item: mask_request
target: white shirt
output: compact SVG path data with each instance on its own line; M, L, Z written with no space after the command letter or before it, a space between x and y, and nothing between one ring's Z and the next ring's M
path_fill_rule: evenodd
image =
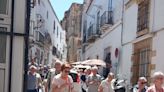
M102 81L100 85L102 86L103 90L103 92L114 92L112 88L111 82L108 82L106 78L105 80Z

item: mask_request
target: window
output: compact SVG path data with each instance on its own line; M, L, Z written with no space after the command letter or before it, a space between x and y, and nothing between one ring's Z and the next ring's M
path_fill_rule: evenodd
M96 28L97 26L96 30L97 32L95 33L99 34L100 22L100 10L97 14L97 22L96 26L97 24Z
M150 55L151 51L151 43L152 39L147 39L145 40L144 40L140 42L134 44L134 51L133 55L132 59L133 57L132 68L132 76L131 80L132 84L136 84L138 80L139 77L143 76L147 78L149 80L150 78L150 73L151 71L150 66L151 58L150 60L151 56L150 57L151 53ZM150 81L148 81L149 84Z
M40 0L38 0L38 4L40 5Z
M97 54L96 59L99 59L99 55L98 56Z
M59 34L58 33L58 25L57 28L57 38Z
M49 15L48 11L47 10L47 20Z
M138 29L137 30L138 32L143 30L147 28L148 28L149 20L148 21L149 17L149 1L151 0L143 0L139 3L138 8L138 28L137 26Z
M105 62L110 63L111 63L110 59L111 61L111 47L108 47L104 49L104 58Z
M88 33L86 33L87 27L87 21L85 19L83 26L83 43L86 43L87 38L86 34Z
M55 33L56 25L54 24L56 24L54 20L53 28L53 30L54 28L53 33Z
M53 47L52 52L53 55L56 55L57 49L54 45Z
M139 58L140 58L139 62L140 60L139 64L140 62L139 71L139 76L148 76L147 72L148 73L149 56L149 49L147 48L143 48L145 49L141 49L139 53Z
M62 33L60 31L60 43L62 39Z
M7 14L7 4L8 0L0 0L0 14Z
M0 34L0 63L5 63L6 59L6 46L7 42L6 44L7 39L7 36L5 35ZM7 31L7 28L3 27L0 27L0 31L2 32Z

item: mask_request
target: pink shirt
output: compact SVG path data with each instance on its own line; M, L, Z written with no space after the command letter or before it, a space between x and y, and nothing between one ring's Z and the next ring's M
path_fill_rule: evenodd
M147 91L145 92L164 92L164 88L163 88L159 91L156 90L155 85L151 86L147 89Z

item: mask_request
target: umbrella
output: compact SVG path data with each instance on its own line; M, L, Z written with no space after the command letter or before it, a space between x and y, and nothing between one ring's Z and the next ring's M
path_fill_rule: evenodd
M90 68L90 66L82 65L78 65L74 66L74 68Z
M96 65L105 66L106 64L103 60L97 59L91 59L89 60L83 61L82 64L87 65Z
M71 63L73 65L78 65L82 63L83 62L80 61Z

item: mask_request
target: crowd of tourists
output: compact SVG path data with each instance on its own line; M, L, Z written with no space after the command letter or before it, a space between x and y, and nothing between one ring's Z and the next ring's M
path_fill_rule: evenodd
M74 89L76 89L76 85L73 85L74 81L74 79L72 75L70 75L70 72L72 68L71 64L65 63L64 64L60 62L59 61L55 62L53 67L47 66L38 65L35 61L36 60L32 60L29 64L28 81L27 88L27 92L116 92L114 89L114 82L116 81L114 73L110 72L108 74L106 78L105 78L98 74L98 67L94 66L89 68L77 70L77 74L78 76L77 81L80 86L80 88L78 88L78 91ZM148 79L147 81L146 77L139 77L137 84L130 90L126 90L126 92L164 92L163 81L164 83L164 74L161 72L155 72L153 75L152 77L151 75L152 81L148 88Z

